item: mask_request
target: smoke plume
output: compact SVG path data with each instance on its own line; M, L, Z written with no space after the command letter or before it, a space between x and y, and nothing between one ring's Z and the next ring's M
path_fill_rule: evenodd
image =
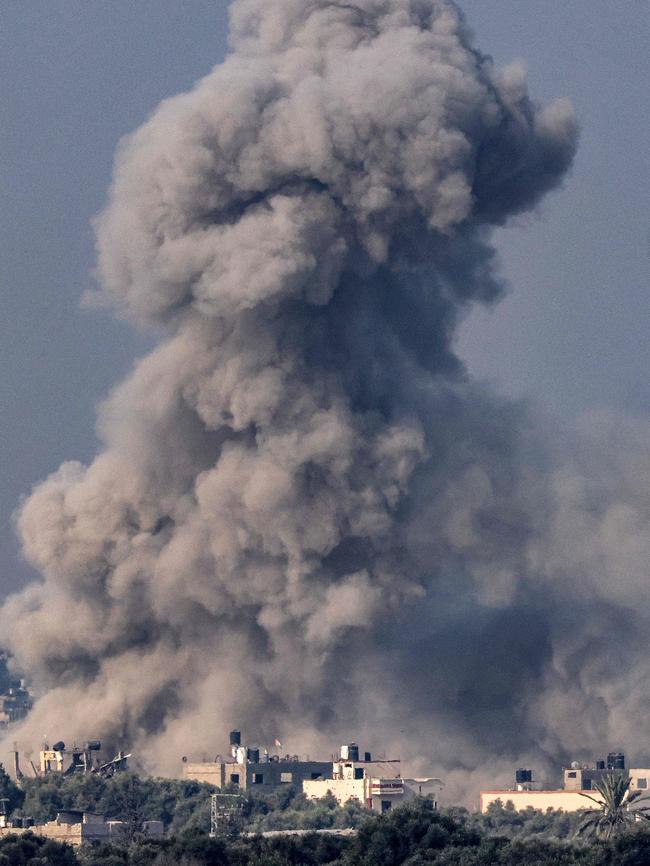
M459 9L447 0L235 0L231 8L231 53L190 92L168 100L118 149L108 205L96 222L100 301L136 323L160 329L160 343L102 405L97 424L103 448L89 467L70 461L32 491L17 517L25 554L44 578L6 600L0 619L4 641L42 696L15 739L37 743L44 731L64 738L98 736L129 745L152 770L177 773L181 754L216 754L233 724L262 744L280 736L292 749L331 752L337 742L357 738L368 748L397 750L415 767L473 780L521 761L542 762L613 745L638 749L639 720L645 717L650 674L642 636L648 629L648 432L642 423L594 415L578 435L554 429L525 405L510 403L469 379L452 348L457 326L472 304L494 302L503 291L489 237L492 228L531 208L561 182L574 156L578 126L566 99L541 107L530 99L521 67L499 70L474 47Z

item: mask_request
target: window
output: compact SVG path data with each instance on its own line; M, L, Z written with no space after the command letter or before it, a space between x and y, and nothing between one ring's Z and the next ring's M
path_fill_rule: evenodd
M354 771L354 778L357 779L363 779L364 777L364 772L363 768L355 768Z
M259 785L263 784L263 774L259 773L254 773L252 783L257 785L258 783Z
M647 778L637 778L636 783L638 788L641 789L647 789L648 785L647 784Z
M576 772L575 771L571 771L567 773L567 777L575 779L577 776Z
M283 783L291 783L293 780L293 774L290 772L281 772L280 777L280 782Z
M239 785L239 774L237 773L232 773L230 776L230 780L231 784L235 785Z

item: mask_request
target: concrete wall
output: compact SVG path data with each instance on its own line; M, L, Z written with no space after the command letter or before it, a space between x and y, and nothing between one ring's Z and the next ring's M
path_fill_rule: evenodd
M234 783L242 790L271 790L283 784L301 786L304 781L309 781L316 776L328 777L332 766L331 762L283 761L261 763L209 762L199 763L183 763L182 768L182 778L205 782L221 788Z
M78 823L72 824L60 823L55 820L41 825L36 825L29 828L0 828L0 836L5 836L30 832L60 842L76 846L86 843L109 841L109 828L107 823Z
M202 762L198 763L183 763L181 775L183 779L198 781L210 784L220 788L227 784L225 781L225 767L233 765L227 765L223 763L209 762Z
M363 805L367 805L370 798L369 784L370 780L366 778L358 779L330 779L311 781L307 780L302 783L302 791L309 800L320 799L331 793L341 805L352 799L358 800Z
M543 791L519 791L497 790L480 792L480 811L485 813L490 804L500 800L504 807L508 802L512 802L515 810L519 811L531 807L537 810L544 811L551 809L569 812L595 807L594 802L576 791L555 790ZM588 795L597 799L597 792L587 791Z
M563 789L569 791L585 791L593 789L601 780L612 772L611 770L599 770L592 768L564 768L563 773Z
M650 797L650 769L646 768L630 768L628 772L630 777L631 783L630 788L633 790L639 790L646 791Z
M422 779L419 785L416 780L404 780L400 778L386 779L366 776L360 779L345 777L303 782L303 792L308 799L319 799L331 793L341 806L350 800L356 800L361 804L376 812L381 813L419 795Z

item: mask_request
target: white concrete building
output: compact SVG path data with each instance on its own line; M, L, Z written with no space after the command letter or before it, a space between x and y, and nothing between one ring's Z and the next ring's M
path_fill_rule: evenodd
M372 775L371 770L378 762L358 761L358 748L353 744L341 748L341 758L333 763L331 778L303 781L302 788L306 797L311 800L319 799L331 793L341 805L351 800L355 800L366 807L378 813L385 813L392 808L417 796L428 796L437 801L437 795L444 784L438 778L403 778L399 776L389 778Z

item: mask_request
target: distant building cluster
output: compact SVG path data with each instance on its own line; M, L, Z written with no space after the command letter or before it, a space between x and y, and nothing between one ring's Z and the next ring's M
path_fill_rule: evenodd
M613 773L622 774L630 779L630 791L644 791L648 788L650 780L650 768L625 769L625 756L619 752L608 753L607 759L589 763L572 762L570 766L562 768L563 781L561 789L549 788L534 781L532 770L523 768L516 771L514 787L508 789L486 790L480 792L480 812L486 812L492 804L499 802L505 805L509 802L518 811L530 808L543 811L550 809L568 811L576 811L593 807L593 802L583 795L587 794L597 800L599 796L596 786L604 777Z
M77 846L85 843L92 844L122 840L125 836L125 822L114 820L107 820L105 816L80 810L69 809L58 813L55 820L41 824L35 824L32 818L8 819L6 815L0 813L0 837L10 835L31 832L59 842ZM154 838L160 838L164 832L163 821L144 821L140 829L143 835Z
M399 764L398 760L372 759L370 752L364 752L361 759L358 745L354 743L342 746L338 757L328 761L303 760L297 755L275 756L267 751L242 745L240 731L232 731L230 735L230 753L228 757L217 755L213 761L191 762L183 759L182 778L213 784L220 788L270 790L282 785L293 785L299 787L308 799L318 799L330 794L341 804L353 800L374 811L382 813L415 796L427 796L435 798L442 785L441 779L433 778L402 778L399 772L387 775L381 771Z

